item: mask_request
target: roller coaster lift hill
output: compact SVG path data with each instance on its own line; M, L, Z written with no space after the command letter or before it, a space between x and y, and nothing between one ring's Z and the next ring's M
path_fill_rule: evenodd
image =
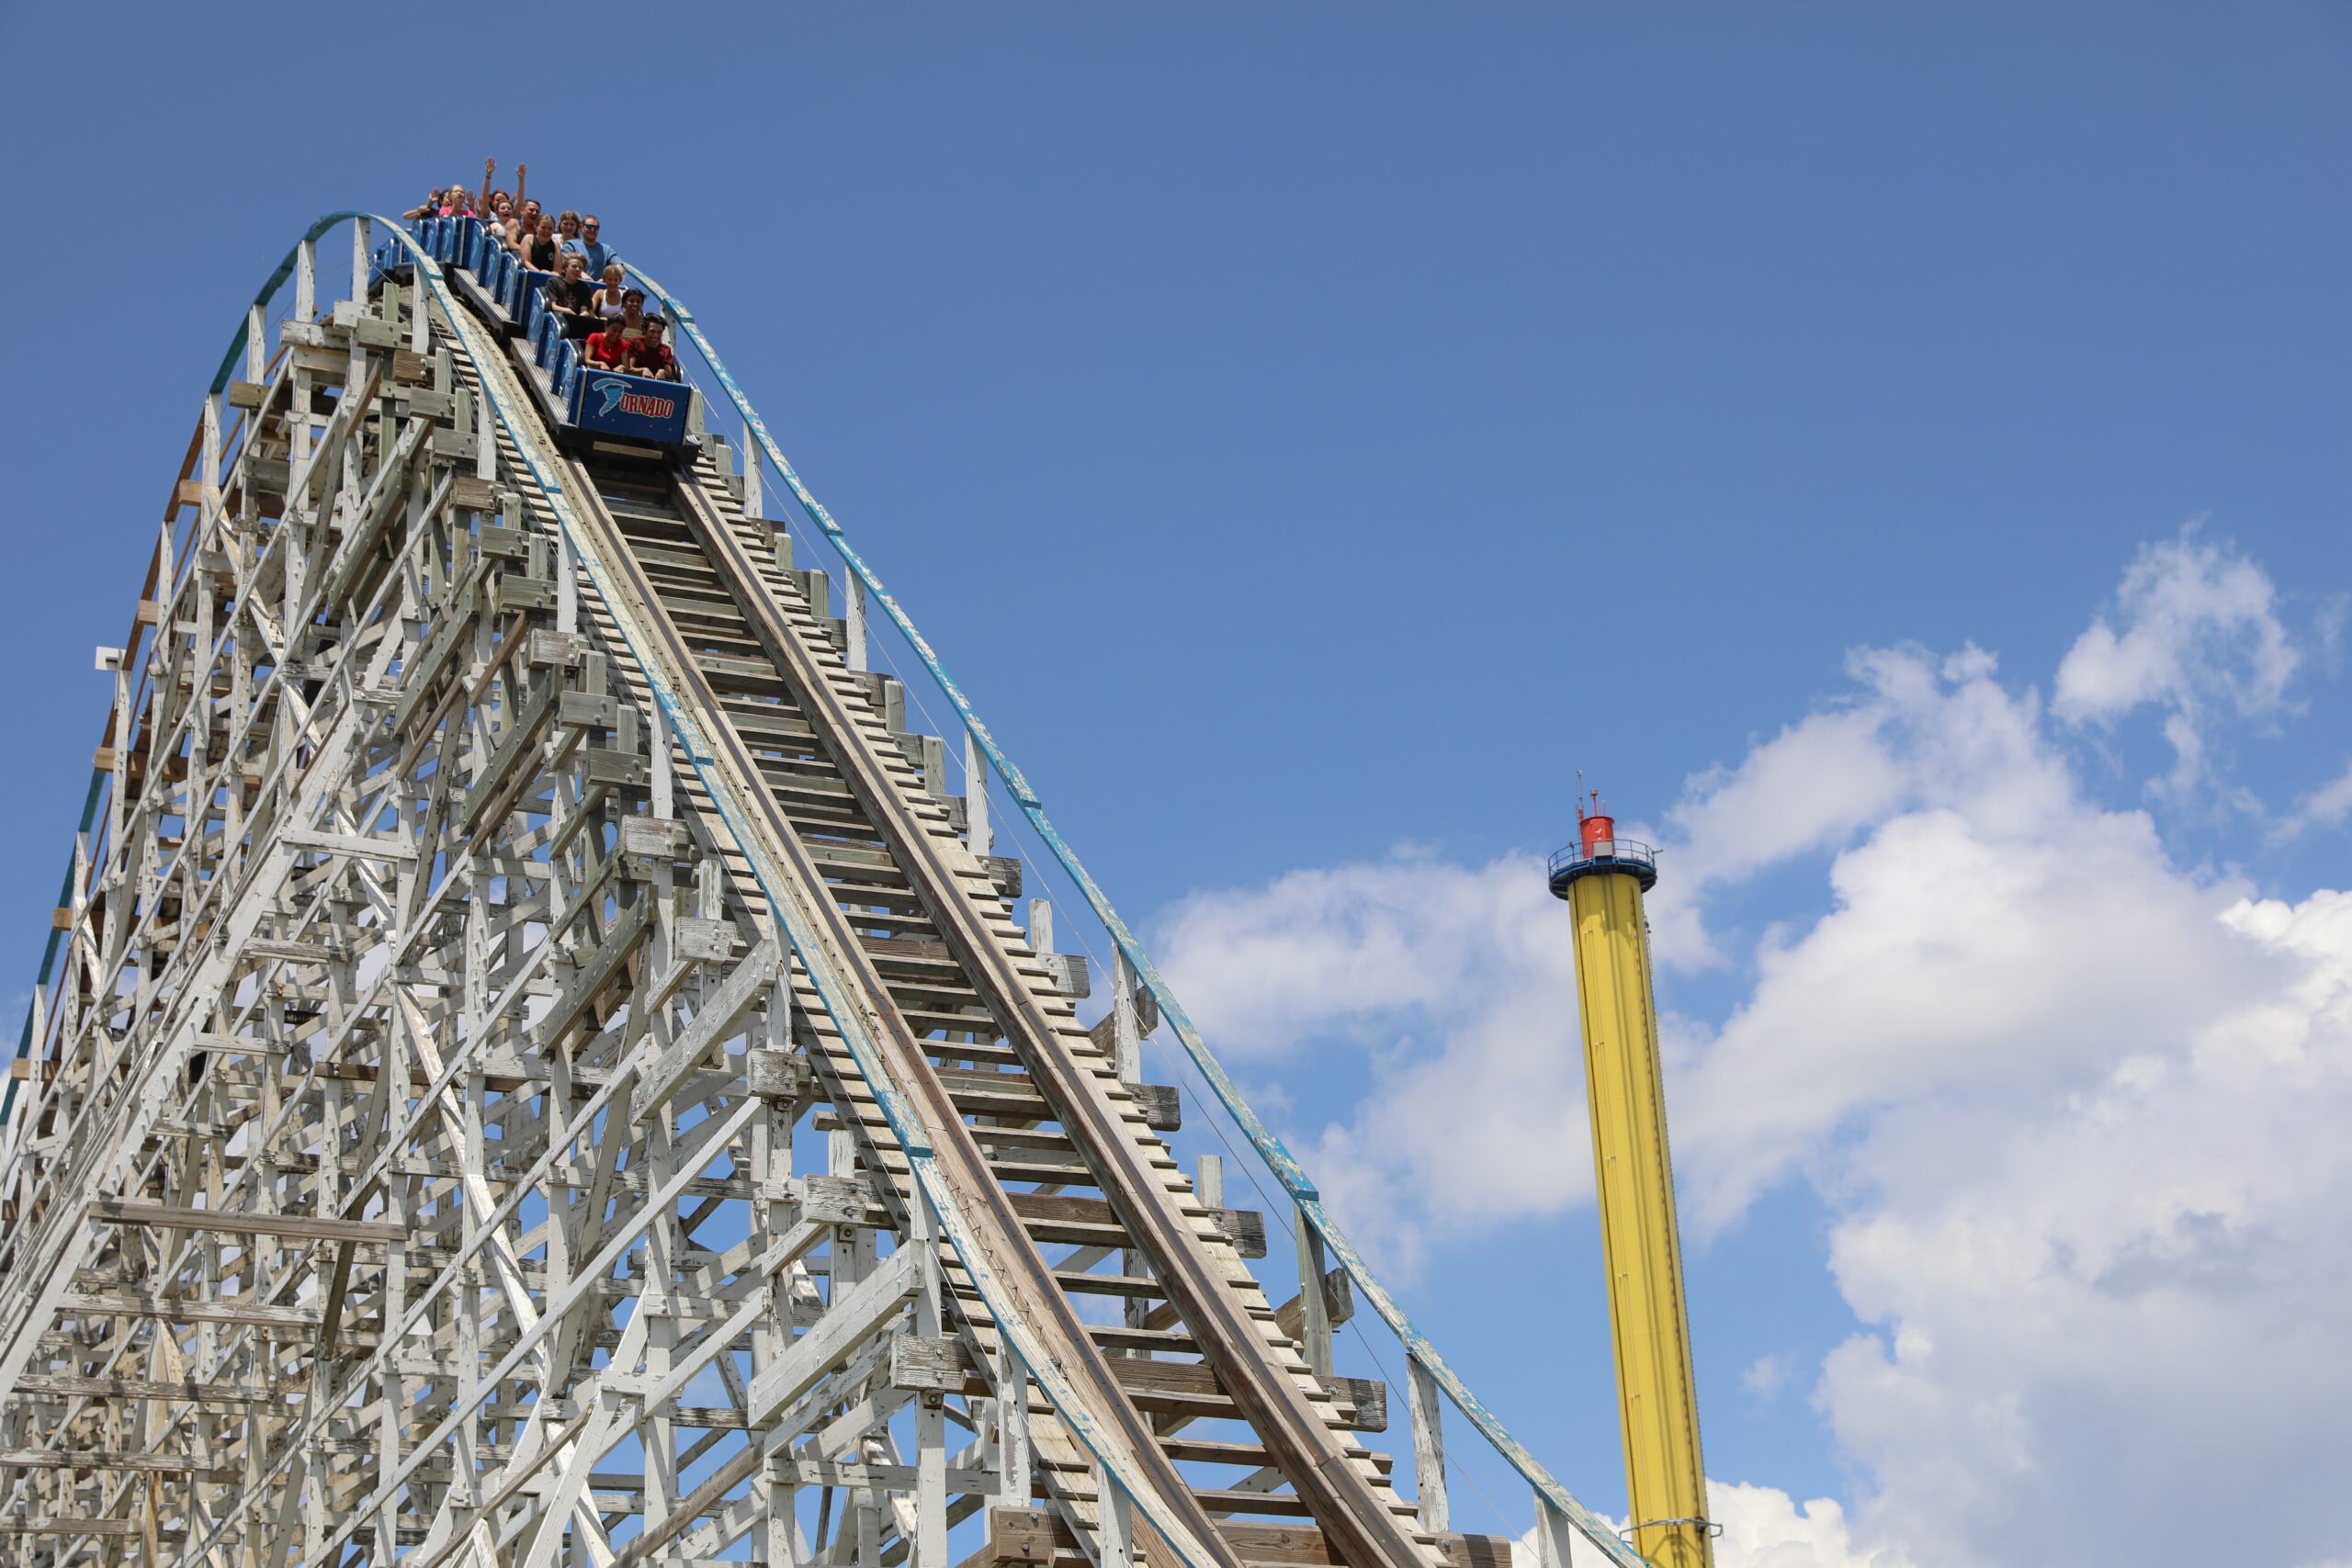
M1641 897L1657 866L1596 810L1544 874L1573 916L1632 1522L1623 1535L1577 1500L1465 1382L1351 1244L1306 1170L1259 1117L930 643L793 466L684 302L630 266L673 334L679 381L590 366L530 270L475 219L343 213L312 223L253 300L199 405L123 645L98 650L113 692L0 1119L0 1568L160 1562L247 1568L673 1568L723 1560L845 1568L1566 1568L1712 1565ZM349 296L322 279L321 238L349 229ZM1598 1390L1559 1389L1577 1419L1612 1422Z

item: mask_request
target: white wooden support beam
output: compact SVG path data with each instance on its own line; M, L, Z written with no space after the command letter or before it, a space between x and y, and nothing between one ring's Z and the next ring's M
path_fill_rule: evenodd
M294 319L306 323L314 320L316 313L316 243L314 240L305 239L297 246L296 286Z
M1041 955L1055 951L1054 911L1051 900L1040 897L1030 900L1027 932L1029 943L1033 951Z
M1441 1535L1450 1529L1450 1509L1447 1496L1442 1425L1442 1396L1433 1377L1417 1355L1408 1359L1408 1383L1419 1517L1423 1531Z
M1006 1506L1029 1508L1032 1486L1032 1450L1029 1427L1029 1380L1027 1371L1013 1350L1009 1337L1001 1337L997 1355L997 1394L998 1469L1001 1478L1001 1495Z
M1113 977L1115 1059L1119 1077L1125 1082L1140 1082L1140 1022L1133 998L1137 984L1135 971L1124 950L1114 946L1113 955Z
M943 1283L935 1241L939 1228L927 1194L919 1187L911 1213L910 1240L922 1249L920 1292L916 1302L915 1326L916 1335L928 1338L938 1338L944 1332L942 1310Z
M1136 1560L1132 1501L1114 1477L1098 1463L1094 1472L1098 1491L1100 1554L1098 1568L1134 1568Z
M1302 1314L1301 1335L1305 1359L1318 1380L1329 1386L1333 1378L1332 1323L1323 1280L1327 1269L1323 1240L1302 1209L1294 1213Z
M257 385L264 383L266 371L266 321L262 306L256 303L248 309L245 351L245 380Z
M898 1249L868 1276L837 1296L822 1317L752 1383L747 1417L752 1429L765 1427L779 1411L814 1385L858 1347L884 1328L922 1288L922 1259L926 1247L911 1243Z
M397 1368L388 1366L383 1382L382 1416L379 1430L377 1461L383 1473L396 1471L401 1460L401 1418L408 1408L401 1374ZM408 1275L405 1242L395 1242L389 1247L382 1309L384 1320L397 1323L403 1319ZM397 1511L379 1509L376 1535L378 1561L391 1562L397 1541ZM387 1183L385 1214L387 1222L405 1227L405 1182ZM386 1064L404 1073L396 1043L387 1049Z
M666 821L675 818L675 797L672 759L673 743L673 729L666 711L657 701L651 710L651 775L652 812L657 818Z
M872 1273L876 1249L874 1235L860 1225L843 1224L835 1225L830 1263L831 1285L837 1296L843 1287L859 1282ZM861 1164L856 1134L845 1128L836 1128L830 1135L827 1155L829 1174L853 1180L860 1179Z
M1541 1492L1534 1493L1535 1517L1533 1530L1536 1540L1538 1568L1573 1568L1572 1545L1574 1531L1566 1516L1555 1507Z
M218 514L221 502L222 419L222 396L213 393L205 399L201 413L201 449L198 479L201 491L199 529L209 525Z
M1114 1057L1121 1082L1140 1082L1140 1022L1133 999L1136 977L1125 953L1114 945L1113 953L1113 980ZM1123 1255L1122 1270L1132 1277L1150 1278L1155 1265L1148 1251L1129 1248ZM1148 1307L1141 1299L1129 1298L1123 1303L1123 1316L1129 1326L1141 1326L1148 1319ZM1150 1350L1138 1348L1127 1352L1132 1359L1152 1359Z
M556 543L556 568L558 596L558 631L566 636L577 635L579 627L579 604L578 566L569 535L559 532Z
M1213 1209L1222 1209L1224 1205L1224 1170L1222 1156L1211 1153L1199 1155L1195 1182L1196 1203Z
M471 1387L481 1379L482 1307L487 1295L485 1271L477 1271L460 1287L457 1310L458 1384ZM485 1166L486 1133L482 1108L484 1075L478 1069L465 1074L458 1133L464 1169L480 1172ZM452 1494L459 1506L479 1506L479 1419L469 1411L458 1425L452 1465ZM468 1201L461 1208L461 1245L469 1253L477 1252L492 1234L481 1209ZM472 924L482 900L469 900L469 925Z
M947 1464L944 1394L937 1389L918 1391L915 1429L917 1461L914 1551L913 1568L948 1568ZM916 1333L928 1338L942 1334L941 1280L935 1245L936 1224L927 1194L918 1186L912 1211L912 1244L921 1251L922 1287L916 1298Z
M845 654L847 669L863 671L869 668L866 619L866 592L863 580L851 573L846 575L845 613L847 649Z
M783 971L784 958L773 939L766 939L738 964L714 991L707 995L693 1018L641 1075L629 1110L631 1120L645 1121L679 1091L695 1065L746 1016Z
M494 480L497 473L496 421L492 400L486 397L476 400L477 440L475 477L486 481Z
M989 803L990 767L976 738L967 728L964 736L964 760L967 833L967 847L975 856L987 856L992 852L992 838L989 818Z
M353 247L350 299L363 304L367 298L370 267L369 252L371 224L368 219L362 217L353 221Z
M756 442L751 439L747 434L743 448L743 480L742 513L747 519L764 520L764 513L762 450Z

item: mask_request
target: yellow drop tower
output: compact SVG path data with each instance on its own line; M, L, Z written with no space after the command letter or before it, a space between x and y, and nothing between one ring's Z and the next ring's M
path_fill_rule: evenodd
M1649 847L1618 839L1595 794L1590 813L1578 802L1579 840L1551 858L1550 886L1572 908L1586 1068L1634 1550L1659 1568L1713 1568L1713 1557L1670 1160L1643 896L1656 882L1655 857Z

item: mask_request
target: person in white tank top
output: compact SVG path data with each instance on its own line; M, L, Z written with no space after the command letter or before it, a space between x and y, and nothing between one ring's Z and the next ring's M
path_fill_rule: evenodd
M609 320L616 320L624 315L626 307L623 302L623 270L619 263L610 263L603 270L603 286L595 291L591 307L597 316Z

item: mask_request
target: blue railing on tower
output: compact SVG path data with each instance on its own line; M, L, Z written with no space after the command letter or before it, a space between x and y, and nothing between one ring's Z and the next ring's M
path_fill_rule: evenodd
M1549 882L1556 893L1579 876L1607 870L1627 870L1640 878L1645 889L1656 882L1656 851L1648 844L1619 837L1604 837L1588 842L1579 840L1552 853L1548 859Z

